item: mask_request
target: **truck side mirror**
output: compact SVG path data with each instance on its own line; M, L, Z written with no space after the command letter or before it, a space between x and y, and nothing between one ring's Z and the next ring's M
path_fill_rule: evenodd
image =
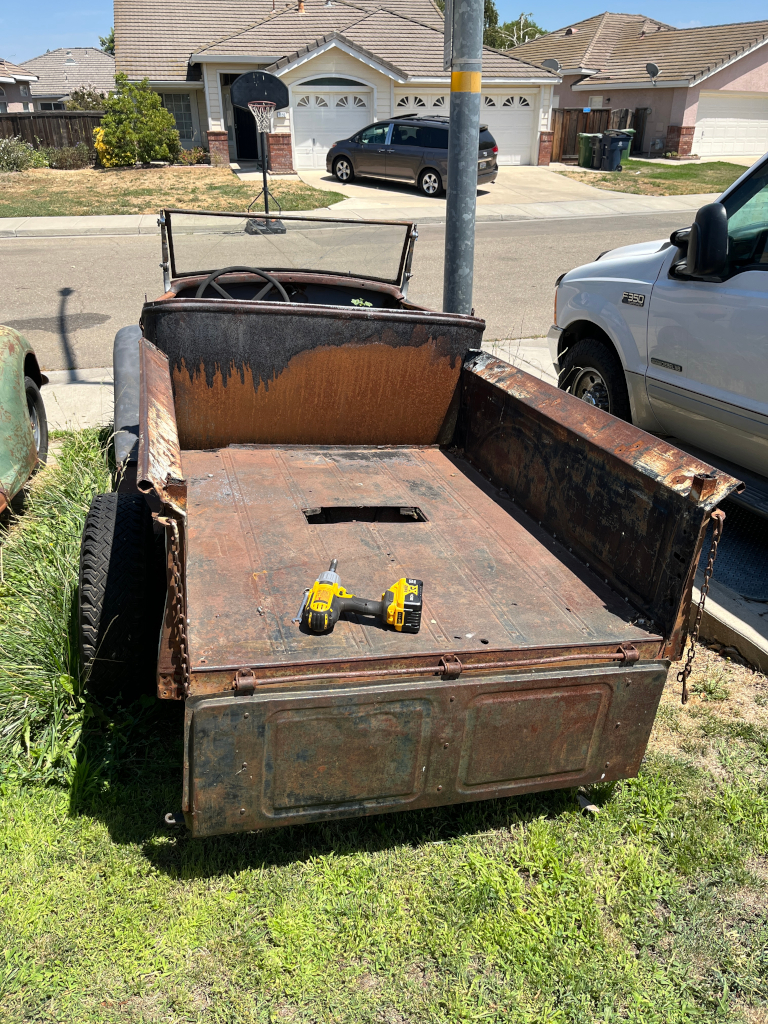
M726 264L728 249L727 212L721 203L711 203L699 209L689 234L685 272L688 276L701 277L718 277L722 272Z

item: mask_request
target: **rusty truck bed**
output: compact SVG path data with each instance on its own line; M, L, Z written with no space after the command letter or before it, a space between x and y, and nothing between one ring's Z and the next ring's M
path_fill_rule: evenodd
M183 451L182 465L188 485L187 580L190 657L193 674L233 665L256 667L262 682L288 662L306 663L393 657L400 659L454 651L461 657L516 649L569 648L608 644L651 645L656 653L663 638L644 629L632 607L462 459L434 447L235 446L217 451ZM377 599L390 583L405 575L425 579L423 627L418 635L402 634L351 618L340 621L331 635L313 636L293 623L303 591L332 558L338 558L343 584L353 593Z

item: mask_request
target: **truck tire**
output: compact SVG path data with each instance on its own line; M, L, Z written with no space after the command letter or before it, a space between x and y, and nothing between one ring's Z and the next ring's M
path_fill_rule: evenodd
M36 446L38 458L41 465L47 462L49 444L47 418L43 399L40 391L34 380L26 375L24 379L27 406Z
M600 340L592 338L583 338L567 349L562 359L558 387L624 420L631 422L631 409L624 371L618 356L610 347Z
M86 519L81 545L78 610L81 668L89 692L95 697L117 699L128 704L142 694L153 690L162 613L162 589L155 551L151 512L143 496L129 493L109 493L95 495Z

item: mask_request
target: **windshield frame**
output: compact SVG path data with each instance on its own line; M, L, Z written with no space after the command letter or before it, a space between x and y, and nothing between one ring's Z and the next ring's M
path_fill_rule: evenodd
M353 226L374 225L400 226L405 229L397 273L395 279L363 274L345 274L341 272L320 269L272 266L261 268L270 272L323 274L330 276L348 276L397 286L402 291L409 278L414 244L418 236L415 222L402 220L351 220L342 218L314 217L286 214L251 213L247 211L217 211L165 208L161 211L158 223L167 242L171 281L208 275L219 267L182 272L177 270L174 251L172 224L174 215L210 216L271 221L300 221L325 224L348 224Z

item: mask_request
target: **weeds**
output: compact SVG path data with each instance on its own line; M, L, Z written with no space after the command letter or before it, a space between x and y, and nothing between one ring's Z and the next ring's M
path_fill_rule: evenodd
M64 435L56 464L41 471L28 490L24 513L1 528L3 568L0 590L0 777L65 781L71 772L83 717L75 617L78 557L83 524L93 493L110 489L110 475L106 460L107 435L95 429Z

